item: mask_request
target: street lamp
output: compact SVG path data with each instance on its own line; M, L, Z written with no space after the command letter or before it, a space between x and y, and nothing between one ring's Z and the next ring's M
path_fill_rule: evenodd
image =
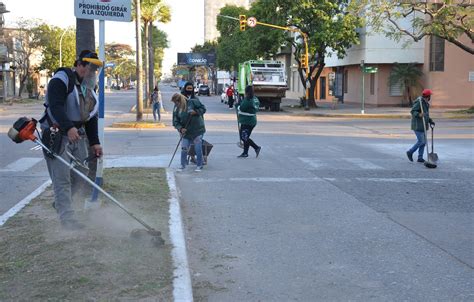
M65 30L64 31L61 36L60 38L59 49L59 67L62 67L62 40L67 31L68 31L71 29L69 28Z

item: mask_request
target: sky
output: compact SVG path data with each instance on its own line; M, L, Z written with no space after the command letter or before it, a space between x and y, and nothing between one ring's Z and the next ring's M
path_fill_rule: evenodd
M202 44L204 40L204 0L163 0L171 7L172 18L171 22L167 24L158 24L159 28L167 33L170 47L166 50L163 65L163 69L164 73L168 73L173 64L176 63L178 52L189 52L192 47L197 44ZM62 27L75 27L75 19L73 7L74 0L0 0L6 7L9 12L4 15L5 22L7 27L12 27L19 18L28 19L34 18L43 20L49 24ZM116 42L130 44L135 50L135 27L134 22L118 22L106 21L105 26L105 42L108 43ZM97 47L99 37L98 30L99 26L96 20L95 25L96 32L95 36Z

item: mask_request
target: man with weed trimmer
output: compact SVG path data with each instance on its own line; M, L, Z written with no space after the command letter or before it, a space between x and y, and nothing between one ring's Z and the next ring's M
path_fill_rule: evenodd
M53 152L69 162L74 160L82 162L87 158L96 157L102 156L103 151L98 138L98 119L97 115L99 104L97 96L94 91L97 81L97 76L104 63L98 59L97 54L88 50L83 50L74 64L74 68L59 68L55 73L48 86L45 104L46 109L44 115L40 120L42 132L42 142ZM73 173L69 167L50 154L45 151L44 153L54 190L54 201L53 205L57 212L63 228L73 230L85 227L75 219L72 204L73 198L85 197L84 182ZM79 165L80 169L87 174L85 165ZM87 143L89 143L92 153L89 157Z
M425 159L423 158L424 150L427 141L426 130L428 130L430 126L434 127L435 123L430 117L429 114L430 101L432 93L432 90L428 89L424 89L421 96L416 99L412 107L411 112L411 128L414 132L418 141L405 153L410 161L413 161L413 155L418 149L418 158L416 162L425 163ZM429 164L425 166L430 167Z

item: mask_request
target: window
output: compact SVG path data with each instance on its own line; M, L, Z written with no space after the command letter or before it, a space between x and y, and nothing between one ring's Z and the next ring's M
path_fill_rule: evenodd
M445 45L445 40L436 36L430 36L430 47L429 49L430 53L430 57L429 70L432 71L444 71L444 67Z
M344 93L348 93L348 70L345 70L344 73L343 85L344 89Z
M375 73L370 73L370 95L374 95L375 93Z
M390 85L390 89L389 92L390 96L402 96L403 94L403 86L402 82L398 82Z

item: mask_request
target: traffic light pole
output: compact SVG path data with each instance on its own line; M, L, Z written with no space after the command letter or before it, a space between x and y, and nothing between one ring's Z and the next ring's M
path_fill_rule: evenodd
M256 21L255 24L269 27L277 29L299 33L303 38L305 49L304 67L306 71L306 75L305 84L306 88L305 93L305 110L309 110L308 102L309 96L309 87L310 81L311 75L310 77L309 59L308 38L307 34L299 30L301 29L282 26L261 22ZM241 15L237 18L229 16L223 15L218 15L219 17L223 17L229 19L236 20L242 23L242 16L246 19L245 15ZM245 30L244 26L243 30L241 25L241 31Z

